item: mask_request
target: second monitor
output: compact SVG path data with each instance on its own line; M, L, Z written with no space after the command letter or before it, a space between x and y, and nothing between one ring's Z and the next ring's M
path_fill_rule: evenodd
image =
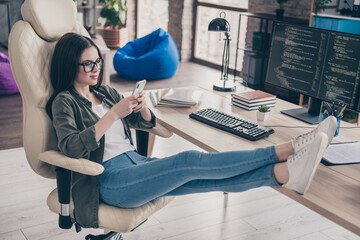
M359 94L360 72L360 36L350 34L288 24L281 22L274 23L266 81L267 83L291 90L311 97L309 109L301 108L283 111L283 113L312 124L315 124L321 121L320 110L322 100L338 103L346 104L349 108L360 111Z

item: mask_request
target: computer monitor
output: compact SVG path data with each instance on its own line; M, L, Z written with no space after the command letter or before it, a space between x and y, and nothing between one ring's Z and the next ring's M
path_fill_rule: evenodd
M360 111L359 95L360 71L360 35L356 35L314 28L293 25L282 22L274 22L268 66L265 83L273 85L297 92L310 97L309 108L300 108L281 111L283 113L312 124L316 124L322 120L320 112L321 110L322 100L332 103L337 103L346 104L348 108Z

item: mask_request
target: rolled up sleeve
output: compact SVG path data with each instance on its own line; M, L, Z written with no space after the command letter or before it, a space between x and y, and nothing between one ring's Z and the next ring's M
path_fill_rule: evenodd
M152 111L149 108L149 110L151 114L151 120L149 121L144 120L142 117L140 112L130 114L127 118L128 121L130 126L134 128L147 129L153 128L156 124L156 118Z

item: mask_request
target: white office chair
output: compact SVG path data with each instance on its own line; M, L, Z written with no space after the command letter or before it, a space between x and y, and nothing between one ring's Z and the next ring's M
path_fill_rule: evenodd
M21 10L24 21L19 21L13 26L9 39L9 56L13 75L21 93L23 104L23 139L26 156L31 168L38 174L46 178L57 178L58 188L53 190L48 197L47 203L51 211L59 214L59 226L63 228L71 228L75 220L73 214L73 203L70 197L70 170L89 175L100 175L104 169L102 165L90 161L86 159L73 159L66 157L57 151L57 142L50 118L46 115L45 106L52 91L49 76L50 62L54 48L59 38L67 32L74 32L89 36L83 26L76 22L76 8L73 0L26 0L22 6ZM110 237L121 240L121 232L128 232L135 228L155 212L163 207L171 201L171 197L157 199L136 209L121 209L100 203L98 215L99 228L114 231L100 237L87 236L87 239L110 239ZM139 153L146 156L147 146L147 133L139 132L137 140ZM169 137L172 133L158 123L155 128L149 131L163 137ZM138 146L141 140L145 140L145 144ZM80 225L76 225L78 231Z

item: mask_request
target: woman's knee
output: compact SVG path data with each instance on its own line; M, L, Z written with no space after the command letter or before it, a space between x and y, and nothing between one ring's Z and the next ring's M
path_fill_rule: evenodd
M193 150L190 150L182 152L178 154L177 153L177 158L178 158L177 162L180 162L187 165L187 166L191 166L191 165L196 163L200 161L197 161L202 158L203 154L204 153L199 151Z
M202 152L195 150L189 150L184 152L183 153L183 157L188 160L200 159L203 155L203 152Z

